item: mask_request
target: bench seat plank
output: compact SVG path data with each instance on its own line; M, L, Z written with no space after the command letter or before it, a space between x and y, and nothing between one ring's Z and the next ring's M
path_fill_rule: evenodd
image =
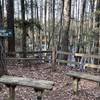
M87 73L81 72L77 72L71 71L67 73L66 74L66 75L77 78L82 79L88 80L96 82L100 82L100 76L92 75Z
M53 81L41 80L36 80L31 78L27 78L23 77L25 78L21 77L11 76L3 75L5 76L1 76L0 79L0 83L12 85L16 85L17 87L17 85L21 86L25 86L30 87L42 89L48 89L49 90L53 88L54 82Z
M90 64L86 64L84 65L85 69L87 67L93 68L100 69L100 65Z

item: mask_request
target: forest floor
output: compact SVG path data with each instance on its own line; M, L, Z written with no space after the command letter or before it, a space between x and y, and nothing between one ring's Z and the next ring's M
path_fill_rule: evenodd
M13 66L8 66L8 71L10 75L14 75L18 76L27 77L35 79L41 79L50 80L55 82L55 86L54 86L52 91L45 91L43 95L43 100L100 100L100 87L98 87L97 83L89 81L83 80L80 81L79 86L79 92L78 96L74 95L73 96L72 87L72 79L70 77L66 76L66 72L70 71L71 70L76 70L76 69L65 66L58 66L57 64L57 70L54 72L53 73L50 67L52 65L48 64L42 64L40 65L36 64L38 65L33 65L33 66L29 68L30 67ZM17 88L16 86L16 100L36 100L36 93L34 93L34 89L33 88L23 87L18 86ZM8 96L8 89L4 86L3 86L1 91L0 92L0 100L7 100Z

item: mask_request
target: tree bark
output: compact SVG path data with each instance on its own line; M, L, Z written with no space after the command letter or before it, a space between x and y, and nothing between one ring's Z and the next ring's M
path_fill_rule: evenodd
M8 29L11 29L12 31L12 36L8 38L8 52L15 52L15 38L14 25L14 0L7 0L7 23ZM15 55L11 55L9 56L13 56Z
M97 30L95 34L96 35L95 38L95 54L97 54L98 56L99 50L99 42L100 28L100 12L97 11L100 11L100 0L97 0L96 9L97 13L96 11L95 20L96 24L95 28L96 26ZM96 58L94 61L95 64L98 64L98 60Z
M45 40L46 49L47 51L47 20L46 22L47 16L47 0L45 0L45 32L46 42Z
M53 0L53 25L52 38L52 45L54 48L55 43L54 45L54 39L55 27L55 0Z
M0 76L8 73L7 72L7 71L5 57L5 44L4 43L5 41L3 37L0 37ZM1 0L0 1L0 28L4 27L3 26L3 22L2 19L3 19L2 15L2 11Z
M62 6L60 19L60 28L58 37L60 37L58 39L57 50L60 50L61 48L61 36L63 28L63 12L64 6L64 2L62 0Z
M33 50L34 52L35 43L34 38L35 40L34 33L34 25L33 12L33 0L31 0L31 18L32 22L31 25L32 23L31 28L33 40Z
M3 26L2 23L3 25L2 21L3 17L2 19L2 9L1 0L0 1L0 28Z
M26 28L27 23L25 23L25 9L24 0L21 0L21 11L22 23L22 45L23 57L26 58L26 42L27 30L26 31L27 26Z
M62 37L62 49L61 47L62 51L68 52L69 40L69 31L70 27L71 13L71 0L64 0L64 11L63 9L64 13L64 33ZM62 55L63 59L67 59L67 56L63 56Z

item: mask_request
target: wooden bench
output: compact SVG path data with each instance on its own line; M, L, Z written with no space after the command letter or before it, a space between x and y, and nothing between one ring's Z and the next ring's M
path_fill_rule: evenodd
M9 100L15 100L15 90L16 86L23 86L30 87L34 88L35 92L37 92L38 96L37 95L37 100L42 100L42 94L44 91L45 90L52 90L54 83L53 81L41 80L37 80L30 78L25 78L21 77L11 76L3 75L5 76L1 76L0 79L0 83L2 83L6 85L9 89Z
M92 75L88 73L83 72L79 72L71 71L67 73L66 74L66 75L72 77L73 79L73 90L74 94L78 94L78 87L80 79L83 79L96 82L100 83L100 76Z

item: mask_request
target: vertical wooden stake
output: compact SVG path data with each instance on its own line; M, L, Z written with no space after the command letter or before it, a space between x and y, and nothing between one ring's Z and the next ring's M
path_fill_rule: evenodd
M56 70L55 66L56 60L56 50L53 46L52 51L52 70L55 71Z
M15 100L15 87L17 86L9 86L9 100Z
M78 87L79 79L75 78L74 77L73 84L73 92L76 96L78 93Z

